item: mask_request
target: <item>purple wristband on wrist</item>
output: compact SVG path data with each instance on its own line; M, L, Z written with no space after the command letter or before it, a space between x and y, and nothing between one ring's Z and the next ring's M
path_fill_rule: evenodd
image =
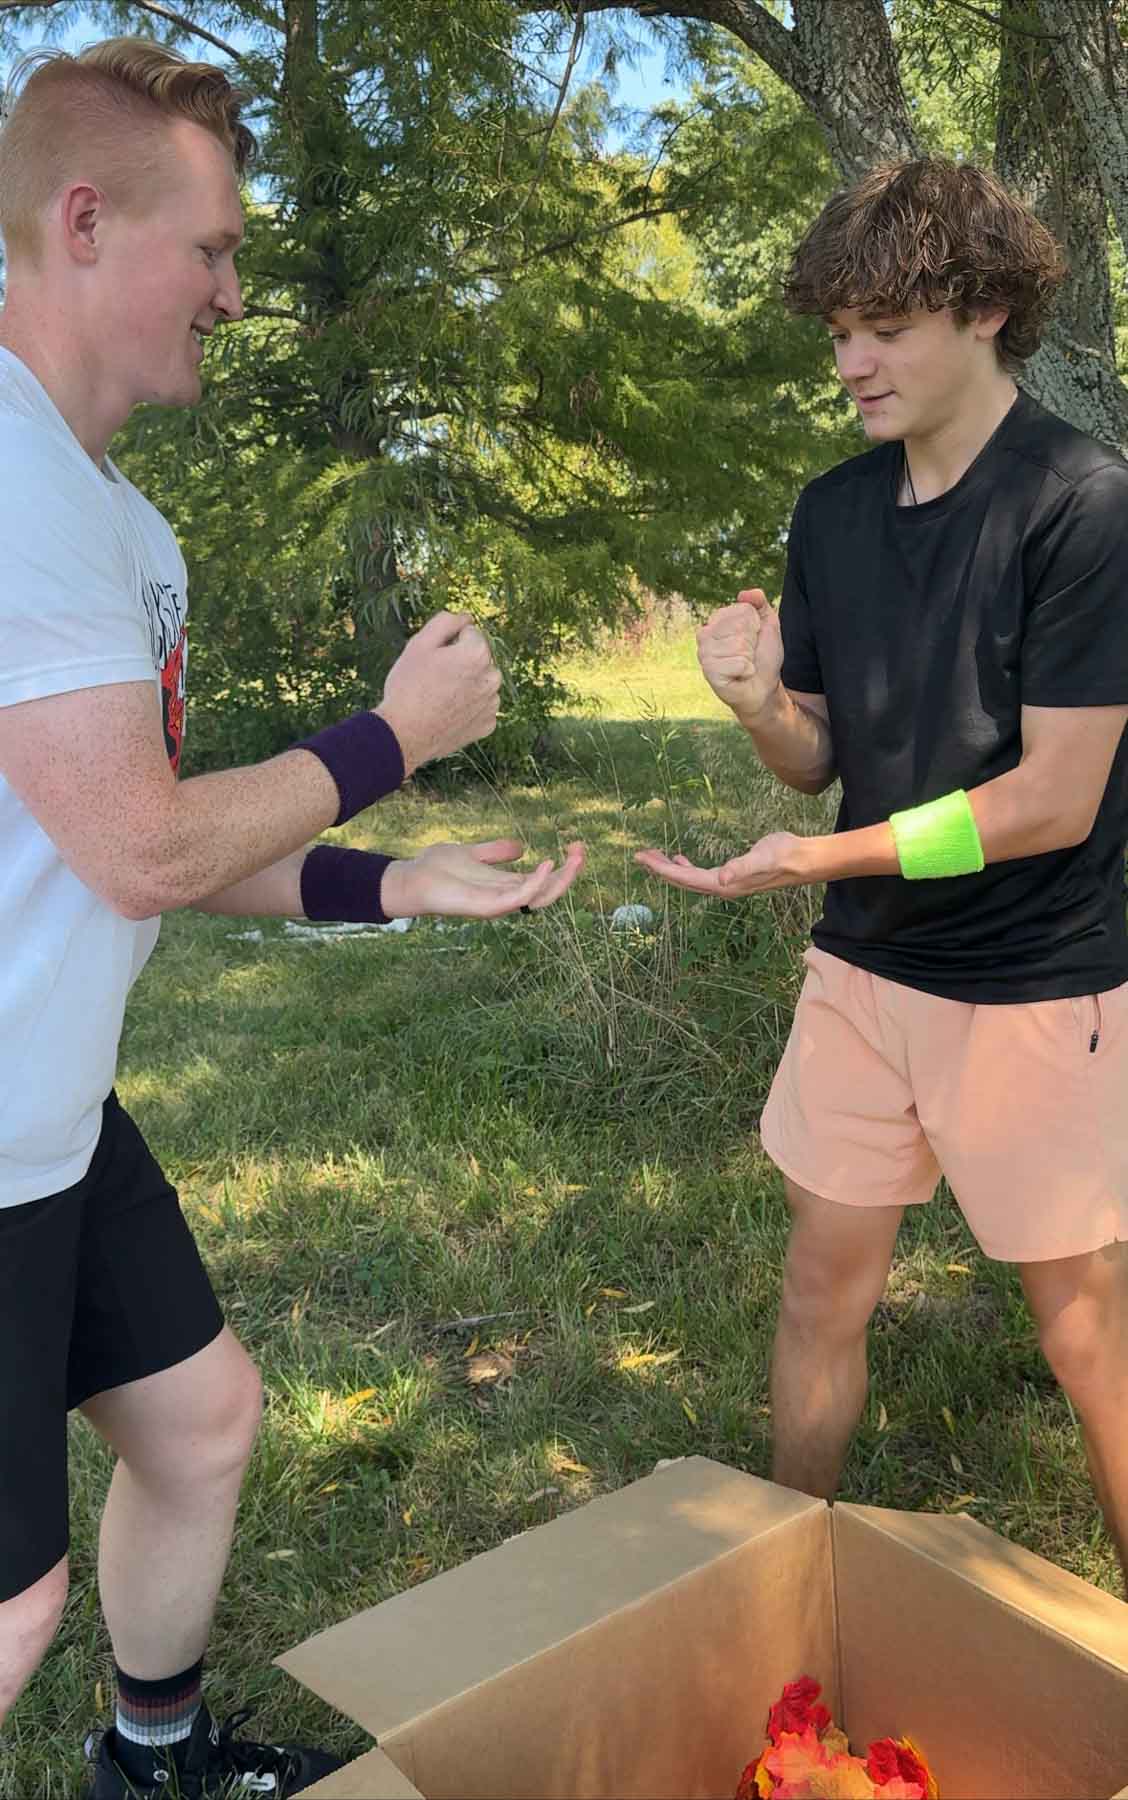
M381 905L381 885L384 872L394 858L387 855L319 844L309 851L301 868L300 888L303 911L306 919L319 922L369 923L384 924L390 922Z
M340 808L334 823L338 827L403 784L405 771L403 755L398 739L387 721L374 712L361 711L292 746L309 751L319 758L334 780L339 793Z

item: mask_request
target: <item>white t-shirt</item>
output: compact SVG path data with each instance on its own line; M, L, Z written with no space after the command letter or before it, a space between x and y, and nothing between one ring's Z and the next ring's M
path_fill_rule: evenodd
M20 360L0 348L0 706L111 683L146 681L159 688L170 762L178 768L184 716L186 570L172 531L156 509L107 460L102 471L86 454L40 384ZM127 921L87 887L65 864L50 839L0 775L0 1206L18 1205L59 1192L84 1176L97 1143L102 1103L112 1087L126 995L156 943L160 920Z

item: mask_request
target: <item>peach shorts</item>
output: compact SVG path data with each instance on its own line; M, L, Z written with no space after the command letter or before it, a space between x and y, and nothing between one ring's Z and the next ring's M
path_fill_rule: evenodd
M1007 1262L1037 1261L1080 1254L1128 1237L1128 983L1099 995L1016 1004L973 1004L942 998L878 977L813 947L805 955L807 972L790 1037L761 1120L762 1146L787 1178L817 1196L852 1206L902 1206L927 1202L943 1173L984 1254Z

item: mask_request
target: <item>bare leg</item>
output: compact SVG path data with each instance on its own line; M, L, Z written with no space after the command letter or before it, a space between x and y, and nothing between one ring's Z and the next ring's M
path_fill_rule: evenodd
M854 1207L828 1201L785 1182L792 1218L771 1371L774 1449L773 1478L781 1484L830 1499L834 1494L851 1437L864 1407L867 1389L866 1327L884 1288L903 1207Z
M68 1566L66 1557L30 1588L0 1604L0 1723L6 1715L38 1665L56 1630L66 1598L68 1582Z
M1128 1244L1121 1243L1081 1256L1022 1265L1020 1271L1027 1300L1037 1323L1042 1351L1081 1420L1089 1469L1128 1591L1128 1380Z
M94 1397L82 1408L89 1420L119 1454L101 1527L99 1577L103 1610L118 1664L137 1679L158 1681L190 1667L203 1653L230 1548L238 1496L260 1417L261 1387L255 1368L230 1331L225 1328L209 1346L171 1369Z

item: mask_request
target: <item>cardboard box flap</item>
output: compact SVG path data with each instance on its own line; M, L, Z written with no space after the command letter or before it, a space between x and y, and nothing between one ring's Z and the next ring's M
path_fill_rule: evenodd
M382 1746L429 1800L680 1800L731 1800L741 1771L760 1746L769 1708L798 1669L823 1668L832 1678L835 1658L830 1516L819 1506L722 1553L565 1641L448 1701L421 1719L382 1738ZM828 1679L827 1702L837 1708L837 1693Z
M825 1507L825 1503L701 1458L688 1458L500 1546L309 1639L276 1660L282 1668L379 1738L582 1632L723 1555Z
M840 1527L847 1529L853 1523L907 1546L917 1554L943 1564L951 1574L980 1588L995 1600L1069 1639L1071 1644L1110 1664L1117 1671L1128 1675L1128 1605L1031 1552L1004 1539L970 1517L907 1512L838 1503L833 1510L837 1543Z
M1128 1765L1128 1607L969 1520L842 1505L833 1509L833 1535L845 1726L855 1743L906 1733L920 1745L946 1800L1090 1800L1121 1788Z
M376 1748L311 1786L302 1789L302 1800L424 1800L417 1789L384 1752Z

